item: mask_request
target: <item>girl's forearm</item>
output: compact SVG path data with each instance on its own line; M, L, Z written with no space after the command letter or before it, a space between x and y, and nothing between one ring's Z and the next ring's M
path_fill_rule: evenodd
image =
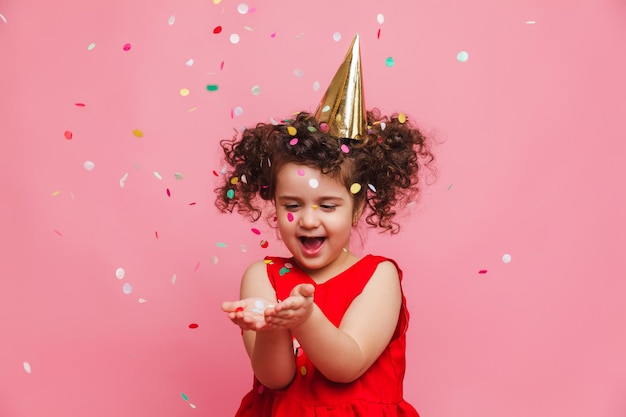
M295 374L295 362L292 337L289 330L278 330L276 331L264 331L256 332L254 344L251 354L251 362L255 375L260 382L267 387L273 389L281 389L286 387L292 380Z
M362 352L357 341L333 325L315 304L314 309L309 318L300 325L292 330L294 335L310 359L319 371L330 380L337 382L345 383L354 381L367 370Z

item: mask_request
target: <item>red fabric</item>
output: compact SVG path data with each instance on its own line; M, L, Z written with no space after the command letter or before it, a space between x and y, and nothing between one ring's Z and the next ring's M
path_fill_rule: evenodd
M391 342L372 366L356 381L349 383L337 383L329 380L318 372L301 347L295 349L296 375L291 384L283 390L266 389L255 377L252 389L243 399L236 416L243 417L419 417L417 411L403 399L403 382L405 370L405 335L409 318L404 297L396 330ZM317 284L294 264L291 259L270 257L266 258L268 274L279 300L286 299L295 285L302 283L311 283L315 285L315 302L333 324L338 326L345 312L355 297L360 294L380 262L388 260L395 264L401 279L403 274L393 260L368 254L346 271L321 284Z

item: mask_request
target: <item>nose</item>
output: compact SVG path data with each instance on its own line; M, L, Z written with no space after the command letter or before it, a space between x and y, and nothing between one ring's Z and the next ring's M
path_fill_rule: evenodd
M317 215L317 207L313 207L309 206L302 210L299 217L299 226L305 229L313 229L319 226L319 219Z

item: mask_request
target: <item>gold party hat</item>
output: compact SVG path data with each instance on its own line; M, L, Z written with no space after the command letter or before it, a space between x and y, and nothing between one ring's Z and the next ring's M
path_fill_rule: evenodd
M315 112L315 117L319 123L327 123L329 135L340 138L362 139L367 129L366 109L364 104L359 37L358 33L354 38L342 64L337 71Z

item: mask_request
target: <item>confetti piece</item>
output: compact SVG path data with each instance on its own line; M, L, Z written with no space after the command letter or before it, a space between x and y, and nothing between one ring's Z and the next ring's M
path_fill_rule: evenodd
M129 283L125 283L123 286L122 291L125 293L123 294L127 294L127 295L132 293L132 285Z
M487 272L487 270L481 270L480 269L479 274L486 274Z
M237 307L235 310L235 312L241 312L245 309L242 307Z
M171 284L174 285L177 279L177 275L175 273L170 279Z
M260 300L256 300L254 304L256 308L263 309L265 308L264 302Z
M85 103L82 103L78 102L74 104L76 105L74 106L79 107L84 107L82 108L86 107Z
M191 329L195 329L199 327L200 326L196 323L192 323L187 326Z
M147 300L143 298L139 298L138 301L138 303L142 304L147 302Z
M182 393L181 392L181 396L183 400L188 401L188 396L186 394ZM215 3L215 0L214 1Z
M213 33L215 34L218 34L222 32L222 26L217 26L213 29Z
M313 205L311 206L313 210L317 210L318 209L318 205Z
M302 366L300 372L301 370L301 374L304 376L306 376L307 372L307 370L305 366Z
M247 253L247 247L245 245L241 245L240 248L241 252L245 253L246 251Z
M217 91L219 87L217 86L219 85L209 84L211 85L207 85L206 89L209 91Z
M64 132L64 135L65 139L70 140L73 138L73 133L70 131L68 130Z
M271 33L270 36L271 38L275 38L276 37L276 33Z
M214 176L218 177L219 175L214 169L212 172Z
M349 153L350 151L349 147L345 144L342 144L340 148L343 153Z
M387 67L393 67L395 63L394 58L392 57L387 57L385 63Z
M318 130L313 126L307 126L307 130L310 132L315 132Z
M174 26L175 20L175 16L173 15L169 17L168 21L168 25L172 26L173 24Z
M361 186L359 183L353 183L350 187L350 192L353 194L358 194L360 191L362 187Z
M171 193L169 188L166 188L166 193L168 197L171 197Z
M509 254L504 254L502 257L502 261L505 263L510 263L512 259L511 255Z
M223 70L224 66L224 61L222 61L220 65L220 70Z
M368 184L368 188L373 192L376 193L377 191L374 185L370 184Z
M296 128L292 126L288 126L287 128L287 132L292 136L294 136L298 133L297 132Z
M257 85L256 85L251 88L251 93L256 96L256 95L260 95L261 91L261 88Z
M282 276L290 272L290 269L285 267L282 267L279 271L279 275Z
M380 39L381 31L380 27L377 32L377 39Z
M321 86L319 81L315 81L313 84L313 91L315 92L319 91L319 90Z
M287 213L287 219L289 222L293 222L294 221L294 217L292 213Z
M196 407L197 406L191 403L189 403L190 408L195 409Z
M188 96L190 94L190 90L186 88L182 88L179 90L179 94L184 97Z
M378 23L381 24L385 23L384 22L384 15L380 13L378 13L376 18Z
M327 112L331 109L330 105L327 105L322 108L322 112Z
M119 180L119 184L121 188L124 188L125 186L125 182L127 179L129 174L127 173L125 173L123 177Z
M257 390L259 394L262 394L264 390L264 386L263 385L259 385L258 389Z
M298 138L292 138L289 143L289 144L293 146L297 144L298 142Z
M222 248L226 248L227 246L227 244L221 242L217 242L216 245L218 247Z
M468 52L464 51L462 51L457 54L457 61L462 63L467 62L468 58L469 60L469 56Z
M88 45L87 50L89 51L93 50L96 46L96 43L92 43Z
M95 163L91 161L85 161L83 167L84 165L84 169L86 169L88 171L92 171L95 167Z
M255 228L251 228L252 233L257 234L255 235L259 235L261 234L260 230Z
M197 272L200 266L200 262L198 261L195 266L194 268L194 272Z
M335 42L339 42L341 40L342 36L340 32L335 32L333 35L333 39Z
M266 248L270 245L269 244L266 240L261 240L260 245L261 247L265 249Z
M238 106L234 108L233 112L235 116L241 116L243 113L243 108L239 106Z
M198 203L194 202L192 202L187 205L191 206L195 205Z
M124 52L125 51L129 51L131 49L131 45L130 43L126 43L123 47Z
M191 58L187 60L185 64L185 65L190 66L192 66L194 64L194 60Z
M132 132L135 137L140 138L144 136L143 132L142 131L138 129L134 129Z
M54 230L54 231L57 235L62 237L63 236L61 232L55 229Z
M24 363L23 361L23 367L26 373L31 374L32 371L30 363L25 361Z
M404 113L400 113L398 116L398 121L401 123L405 123L407 119L406 115Z
M323 133L327 133L329 131L329 127L327 123L321 123L320 126L320 128Z
M218 264L219 260L220 259L216 256L213 256L211 259L211 263L215 265Z
M1 19L5 22L3 23L7 23L7 21L4 15L0 14L0 19Z
M448 191L452 188L453 184L452 183L448 186L447 191Z
M155 171L154 170L153 174L157 179L162 180L162 177L159 172Z
M248 13L249 9L248 5L244 3L240 3L237 7L238 12L243 15Z
M294 71L294 75L298 78L300 78L304 76L304 73L302 69L298 68L297 67Z
M237 34L235 33L230 35L229 39L232 44L238 44L240 41L240 36Z
M115 274L117 278L118 279L122 280L125 276L125 272L124 268L119 267L118 269L117 267Z
M230 183L234 185L238 183L239 179L237 177L233 177L232 179L231 177Z
M51 194L54 196L56 196L60 194L62 192L59 190L55 191Z
M228 199L230 199L234 198L235 194L235 191L233 189L229 189L226 194Z
M318 180L313 178L314 179L310 179L308 183L310 187L315 189L316 188L319 186L319 182Z
M525 23L529 25L532 25L536 24L536 21L532 20L527 21Z
M183 174L178 172L174 174L175 179L178 180L183 180Z

